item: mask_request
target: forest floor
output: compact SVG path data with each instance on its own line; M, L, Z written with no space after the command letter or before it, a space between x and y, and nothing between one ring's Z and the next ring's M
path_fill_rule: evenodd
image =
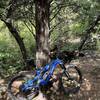
M83 77L83 81L80 89L78 92L79 93L73 94L71 94L67 97L64 96L60 94L56 95L55 94L52 98L52 100L100 100L100 53L99 53L92 51L88 51L90 52L85 52L85 57L83 57L79 59L72 61L72 63L77 64L80 69L82 73ZM8 83L5 79L1 79L0 77L0 100L10 100L6 98L8 98L6 92L7 83ZM40 99L36 99L34 100L38 100Z
M80 90L79 93L78 92L76 96L75 94L75 98L77 98L72 100L100 100L100 53L96 53L92 51L87 53L86 52L86 56L82 58L79 59L79 65L83 75L83 82Z
M72 96L68 99L71 100L100 100L100 53L97 53L93 51L90 51L85 53L85 57L83 57L78 60L73 61L73 63L77 64L81 70L83 76L83 80L82 85L78 93L71 95ZM67 98L66 100L68 100Z

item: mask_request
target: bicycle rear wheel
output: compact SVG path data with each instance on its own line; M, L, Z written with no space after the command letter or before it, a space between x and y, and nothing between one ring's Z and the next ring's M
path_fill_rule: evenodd
M82 81L82 76L81 72L77 66L73 65L67 65L69 66L64 66L66 67L66 71L63 73L62 74L62 80L61 78L62 82L62 85L65 93L70 94L70 93L74 93L78 92L78 91L80 88ZM68 76L69 77L66 76L67 74Z
M11 99L12 100L33 100L31 99L35 97L33 96L36 96L37 93L38 92L33 89L27 93L23 93L20 89L20 86L25 82L27 82L27 80L34 78L35 74L34 72L30 72L26 71L28 72L23 72L17 75L13 78L11 80L8 84L8 88L7 91L8 89L8 94Z

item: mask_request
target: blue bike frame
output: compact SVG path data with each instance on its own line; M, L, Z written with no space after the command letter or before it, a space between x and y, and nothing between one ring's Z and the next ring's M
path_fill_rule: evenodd
M27 81L28 82L23 83L23 85L21 85L21 90L24 92L28 92L26 91L33 89L31 88L37 89L35 88L39 89L40 85L41 86L47 85L50 80L51 76L52 76L54 71L58 64L59 66L60 64L63 69L66 69L63 64L62 59L61 61L58 57L57 59L52 61L51 63L46 65L45 67L41 67L41 68L36 70L36 74L34 78ZM47 72L49 73L46 73Z

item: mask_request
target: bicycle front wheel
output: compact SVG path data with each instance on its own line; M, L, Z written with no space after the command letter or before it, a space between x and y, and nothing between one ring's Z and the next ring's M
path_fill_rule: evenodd
M8 87L7 91L8 89L8 94L11 100L32 100L33 97L34 99L34 97L37 93L37 91L33 90L33 89L27 93L23 93L20 89L20 86L24 83L28 81L29 79L33 79L35 75L35 73L33 72L29 72L31 71L27 72L29 71L25 72L23 72L19 74L12 78L10 82L8 83Z
M65 93L70 94L70 93L74 93L78 92L78 91L80 88L82 81L82 75L80 70L77 66L73 65L67 65L69 66L64 66L66 67L66 71L63 73L62 74L62 85Z

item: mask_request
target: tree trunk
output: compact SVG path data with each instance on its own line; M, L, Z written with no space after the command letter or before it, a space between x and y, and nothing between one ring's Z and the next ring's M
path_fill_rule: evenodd
M24 45L23 41L15 27L13 26L11 20L9 19L5 21L3 19L3 21L6 25L8 29L11 33L17 42L18 45L21 51L24 62L25 66L27 66L27 60L26 62L27 58L27 54L26 49Z
M80 51L82 50L85 43L89 37L91 33L96 31L95 26L97 26L99 23L100 19L100 15L97 16L97 17L92 23L88 29L87 29L85 34L83 35L85 36L81 38L83 38L78 48L79 52Z
M49 0L37 0L35 1L35 5L36 13L35 11L36 16L35 14L36 22L36 65L39 67L44 66L47 62L48 64L49 58L49 51L50 53L49 46L49 37L50 39L49 32L49 13L50 5Z
M12 18L13 20L12 15L13 13L15 8L14 4L16 3L16 0L11 0L9 3L9 7L7 9L6 18L2 19L1 19L6 25L8 29L11 33L15 39L20 49L23 59L25 67L25 69L29 69L27 67L28 65L26 59L27 61L27 54L25 46L23 40L20 36L17 30L13 25L12 22Z

